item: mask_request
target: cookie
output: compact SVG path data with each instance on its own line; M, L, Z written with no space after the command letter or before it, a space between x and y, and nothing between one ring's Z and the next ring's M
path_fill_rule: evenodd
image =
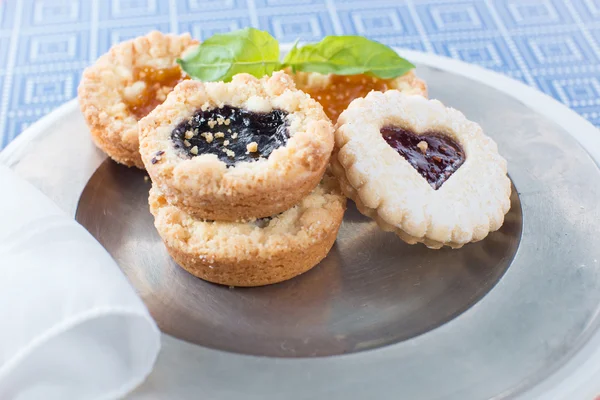
M309 94L323 106L326 113L332 121L336 122L339 116L354 99L363 97L372 91L384 91L394 89L399 90L407 94L413 94L427 97L427 88L425 82L415 75L413 70L404 75L393 79L381 79L364 75L352 75L348 76L334 75L325 75L317 73L297 72L293 75L297 88Z
M139 154L138 121L166 98L166 94L172 90L175 85L187 78L175 61L183 52L197 44L188 34L180 35L166 35L155 31L143 36L115 45L93 65L84 71L78 90L79 103L95 144L115 161L128 166L144 167Z
M258 286L280 282L294 277L314 267L327 255L335 240L344 215L346 199L341 193L336 179L327 174L315 189L292 208L272 217L244 223L203 221L170 204L155 184L151 189L149 198L150 210L155 218L155 225L170 254L179 265L193 275L211 282L232 286Z
M236 75L230 83L189 81L182 82L168 96L165 102L140 121L140 150L144 164L153 182L170 203L199 218L222 221L242 221L271 216L289 209L312 191L319 182L329 161L333 147L333 126L318 103L296 88L289 75L279 72L259 80L247 74Z
M479 125L469 120L459 111L446 107L438 100L428 100L421 96L411 96L392 90L384 93L372 92L363 99L354 100L340 116L335 136L336 150L332 159L333 172L339 178L343 192L354 200L362 213L376 220L382 229L394 232L403 240L411 244L420 242L431 248L446 246L458 248L467 243L482 240L491 232L500 228L510 207L511 184L507 174L507 163L500 155L494 141L485 135Z

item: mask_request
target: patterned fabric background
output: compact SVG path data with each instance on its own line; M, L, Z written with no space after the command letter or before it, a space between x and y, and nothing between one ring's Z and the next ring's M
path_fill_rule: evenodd
M268 30L281 41L316 40L327 34L362 34L390 45L436 53L470 62L501 72L535 87L565 103L600 127L600 0L234 0L0 0L0 149L32 123L59 105L75 97L81 71L114 43L146 33L152 29L175 32L190 31L194 37L202 39L214 33L250 26Z

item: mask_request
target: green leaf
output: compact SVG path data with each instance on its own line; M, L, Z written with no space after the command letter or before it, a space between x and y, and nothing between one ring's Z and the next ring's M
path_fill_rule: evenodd
M224 34L216 34L204 41L193 51L182 59L177 60L182 69L191 77L202 81L230 81L234 75L244 72L260 78L282 68L279 59L279 44L269 33L252 28L247 28Z
M415 67L412 63L399 56L394 50L383 44L360 36L327 36L320 42L293 48L286 56L284 60L284 66L290 66L294 71L317 72L323 74L351 75L364 74L384 79L390 79L403 75Z

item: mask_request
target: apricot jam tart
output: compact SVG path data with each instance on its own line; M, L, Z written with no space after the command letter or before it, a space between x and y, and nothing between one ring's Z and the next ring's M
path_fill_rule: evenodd
M78 90L79 103L95 144L115 161L128 166L144 167L139 153L138 122L165 99L167 94L180 82L186 78L175 60L198 43L187 34L181 35L168 35L155 31L144 36L120 43L114 46L91 66L84 71Z
M384 92L392 89L396 89L408 94L417 94L426 97L427 93L425 82L416 77L412 70L406 74L400 77L392 79L381 79L361 74L344 76L338 75L324 75L316 73L297 72L294 76L297 87L310 95L322 105L326 114L335 123L340 115L354 99L364 97L371 91L377 91Z

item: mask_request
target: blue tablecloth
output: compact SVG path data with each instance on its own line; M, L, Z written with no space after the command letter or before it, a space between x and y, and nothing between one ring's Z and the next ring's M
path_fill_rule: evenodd
M0 0L0 150L29 125L62 103L75 97L81 71L114 43L143 34L153 29L176 32L190 31L194 37L202 39L214 33L251 26L269 31L281 41L316 40L327 34L362 34L390 45L437 53L480 65L501 72L535 87L556 98L600 127L600 0L329 0Z

